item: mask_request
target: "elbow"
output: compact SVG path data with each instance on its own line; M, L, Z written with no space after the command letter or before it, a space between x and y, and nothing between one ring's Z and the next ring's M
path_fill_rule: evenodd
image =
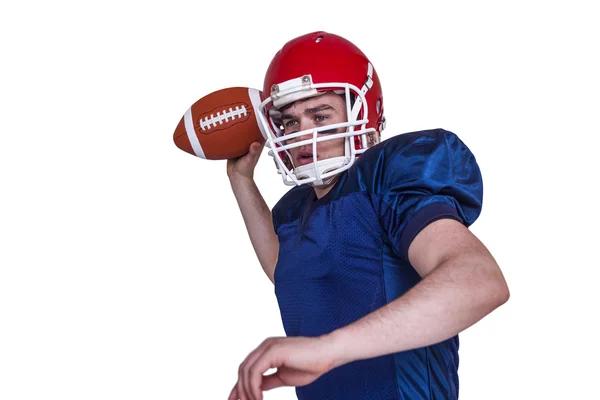
M509 301L510 295L510 291L506 281L500 269L496 263L490 263L482 266L480 263L478 269L480 273L475 281L471 281L471 286L475 301L481 307L481 311L486 315Z
M500 306L504 304L509 301L510 295L510 291L505 281L503 281L502 285L501 283L501 288L498 289L498 293L497 297L498 301L498 306Z
M509 301L510 295L510 291L506 282L506 281L500 272L499 275L494 277L489 280L489 284L487 292L487 296L490 303L490 306L494 309L499 307Z
M481 271L480 280L480 288L483 290L480 293L489 310L493 310L507 303L510 297L510 291L505 278L499 266L494 259L489 259L479 264L478 270Z

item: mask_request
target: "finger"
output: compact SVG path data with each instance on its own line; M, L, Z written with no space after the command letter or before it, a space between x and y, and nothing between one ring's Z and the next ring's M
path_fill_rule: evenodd
M238 399L241 400L249 400L249 398L244 391L242 384L242 380L238 381L237 388L236 388L238 395Z
M244 362L244 366L242 369L242 375L243 385L244 391L248 397L248 399L252 399L254 397L251 397L253 392L251 385L251 381L252 367L267 349L270 343L269 339L265 339L252 353L250 353Z
M262 400L262 380L264 371L258 370L252 367L249 372L248 381L249 387L249 391L251 395L253 400Z
M246 363L246 359L239 367L238 376L237 390L238 394L240 400L248 400L250 399L246 388L245 377L245 372L247 361Z
M258 142L254 142L250 145L250 149L252 152L256 152L262 147L260 143Z
M248 381L252 395L257 399L262 399L263 374L267 372L271 368L275 368L282 365L276 359L277 354L274 345L270 344L265 350L260 357L256 359L249 369Z
M228 400L239 400L239 397L237 389L237 381L235 386L234 384L234 386L228 398Z
M264 345L265 341L262 343L247 356L240 366L238 370L238 388L239 394L244 396L243 400L247 399L250 400L250 389L248 376L249 372L248 373L249 368L253 363L256 358L259 357Z
M254 142L250 147L249 151L251 160L253 164L257 163L262 151L263 145L258 142Z

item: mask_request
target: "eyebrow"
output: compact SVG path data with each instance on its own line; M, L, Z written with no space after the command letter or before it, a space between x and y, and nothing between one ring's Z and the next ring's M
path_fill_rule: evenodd
M304 110L304 114L312 114L323 111L327 110L331 110L335 111L335 108L328 104L321 104L319 105L311 108L307 108ZM296 117L294 114L287 113L282 115L282 119L292 119Z

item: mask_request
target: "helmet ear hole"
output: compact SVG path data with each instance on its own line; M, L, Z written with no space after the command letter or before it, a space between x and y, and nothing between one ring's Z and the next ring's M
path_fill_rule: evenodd
M381 110L381 98L378 98L376 101L376 113L379 114Z

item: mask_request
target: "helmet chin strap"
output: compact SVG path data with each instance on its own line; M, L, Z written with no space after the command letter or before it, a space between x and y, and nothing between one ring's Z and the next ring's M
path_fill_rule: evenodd
M329 172L342 167L348 163L348 158L343 156L341 157L335 157L315 162L295 168L293 171L298 179L315 179L310 184L317 187L327 185L334 179L336 175L325 178L317 179L317 168L320 176L321 176Z

